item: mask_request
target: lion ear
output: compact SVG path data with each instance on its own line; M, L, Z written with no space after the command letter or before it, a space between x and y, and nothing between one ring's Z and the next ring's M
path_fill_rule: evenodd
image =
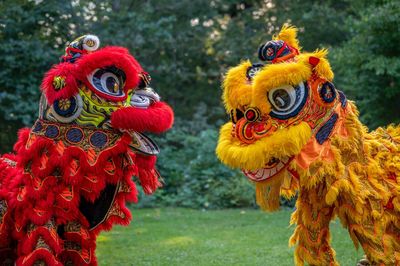
M326 57L328 53L329 52L325 49L321 49L309 54L304 54L305 58L304 58L307 63L312 67L314 74L315 72L318 76L323 77L330 81L332 81L334 77L334 74L328 61Z
M301 48L299 45L299 42L297 38L297 33L298 29L295 27L288 24L284 24L286 25L283 25L281 30L277 36L276 34L273 38L273 40L281 40L285 42L290 46L298 50L302 49Z
M76 75L76 66L73 64L65 62L54 66L46 73L41 85L41 88L46 98L50 105L56 100L62 98L68 98L72 96L78 92L78 87Z

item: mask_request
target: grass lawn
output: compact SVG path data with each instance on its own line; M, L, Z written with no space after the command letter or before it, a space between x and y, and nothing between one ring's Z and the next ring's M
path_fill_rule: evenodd
M236 209L212 211L205 211L177 208L167 208L165 209L144 209L132 210L134 218L132 223L127 227L115 226L112 231L101 234L98 239L97 254L100 266L111 265L226 265L293 265L293 248L288 248L288 239L293 231L293 227L288 228L290 211L284 210L274 213L266 213L256 210L244 210ZM337 253L337 257L340 263L345 266L353 266L363 254L362 250L356 251L345 229L342 228L338 220L334 220L331 225L333 240L333 245Z

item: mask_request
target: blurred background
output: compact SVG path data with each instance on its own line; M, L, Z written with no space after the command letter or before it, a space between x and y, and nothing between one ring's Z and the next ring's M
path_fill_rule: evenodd
M303 50L309 51L323 47L330 48L329 58L335 73L335 84L351 99L356 101L361 113L361 120L372 129L382 125L400 122L400 1L396 0L328 0L324 1L298 0L250 0L244 1L222 0L183 0L179 1L161 0L134 1L120 0L96 1L77 0L55 1L0 0L0 153L9 152L16 139L17 129L31 125L37 116L40 83L44 73L59 60L68 42L83 34L91 33L99 36L103 45L117 45L127 47L153 79L152 87L169 103L173 106L176 114L175 127L165 135L157 136L156 140L162 151L159 158L158 167L165 180L164 188L151 197L141 197L139 206L175 206L202 209L212 209L232 207L254 207L254 194L252 186L240 172L229 169L218 162L214 153L220 125L228 120L221 103L221 79L228 68L248 58L256 63L258 46L263 42L270 40L272 34L277 33L283 24L289 22L299 28L299 37Z

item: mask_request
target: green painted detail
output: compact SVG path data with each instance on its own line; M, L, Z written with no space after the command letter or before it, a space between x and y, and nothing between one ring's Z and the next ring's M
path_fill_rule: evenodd
M130 102L131 95L128 95L127 100L123 102L112 102L104 99L97 95L89 89L84 86L80 88L79 93L82 98L83 104L83 109L80 115L76 120L77 124L81 125L101 127L110 120L111 113L118 109L122 107L126 107L130 106L129 102Z

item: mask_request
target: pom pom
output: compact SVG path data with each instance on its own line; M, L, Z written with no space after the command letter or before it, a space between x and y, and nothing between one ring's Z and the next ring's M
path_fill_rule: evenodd
M94 35L86 35L83 39L82 44L82 48L85 50L89 52L92 52L98 49L100 45L100 41L98 37Z
M78 86L77 81L75 77L75 65L68 63L60 63L48 71L45 76L41 84L41 88L44 93L49 104L53 104L55 100L62 98L70 98L78 92Z

